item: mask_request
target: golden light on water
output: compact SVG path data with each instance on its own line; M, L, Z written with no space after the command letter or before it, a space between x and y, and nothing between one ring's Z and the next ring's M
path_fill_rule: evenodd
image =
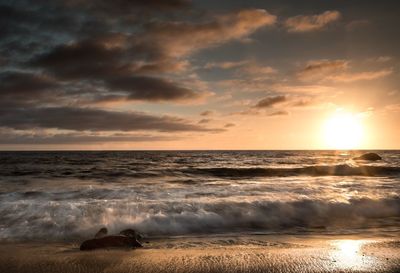
M368 242L364 240L337 240L333 242L334 250L331 254L331 258L335 261L336 266L344 269L349 268L356 268L358 269L363 268L367 268L373 264L372 258L367 256L363 255L362 251L362 247Z
M339 251L341 252L343 256L350 258L353 258L357 256L359 251L360 251L360 246L361 248L363 242L362 241L354 240L343 240L345 241L340 241L337 243Z
M342 150L346 150L360 148L363 141L364 135L364 130L360 116L346 111L338 110L324 123L323 133L326 144L330 149Z

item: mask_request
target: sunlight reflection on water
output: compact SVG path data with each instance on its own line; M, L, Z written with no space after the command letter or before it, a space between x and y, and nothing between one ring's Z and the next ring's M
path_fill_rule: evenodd
M368 256L363 253L363 248L366 243L370 243L370 241L364 240L336 240L332 242L334 249L331 254L331 257L335 263L338 268L345 269L366 269L370 268L375 265L376 262L372 257Z

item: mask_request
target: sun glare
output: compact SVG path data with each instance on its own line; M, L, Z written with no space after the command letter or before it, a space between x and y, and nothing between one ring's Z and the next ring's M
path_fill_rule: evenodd
M359 148L362 143L363 137L363 128L362 123L360 117L354 114L348 112L342 111L337 111L324 123L324 136L326 144L330 149L345 150Z
M358 269L366 269L370 267L374 263L374 259L370 257L363 255L362 250L363 246L369 241L363 240L338 240L333 242L335 249L331 254L332 259L335 261L335 265L340 268L345 269L353 268Z

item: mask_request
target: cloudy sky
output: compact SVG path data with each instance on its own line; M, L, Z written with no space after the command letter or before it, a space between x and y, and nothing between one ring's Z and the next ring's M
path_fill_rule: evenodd
M0 149L317 149L326 148L321 132L326 120L337 111L348 111L358 117L363 126L364 136L359 148L400 148L400 2L393 0L248 0L244 1L186 0L52 0L0 0Z

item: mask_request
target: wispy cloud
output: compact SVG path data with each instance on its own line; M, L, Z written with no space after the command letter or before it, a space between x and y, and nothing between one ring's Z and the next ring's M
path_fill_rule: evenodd
M374 71L359 71L355 72L350 70L349 61L345 60L318 60L316 61L310 61L301 69L296 73L297 78L303 81L323 81L338 82L347 83L356 81L369 80L373 80L385 77L393 73L393 68L386 68ZM380 59L376 59L377 62L385 62L389 61L385 58Z
M204 68L208 69L212 68L227 69L231 69L235 68L240 67L248 63L247 59L242 61L234 61L216 62L210 62L205 65Z
M227 123L223 126L226 128L230 128L236 126L234 123Z
M302 80L311 80L322 77L328 74L347 69L349 62L346 60L328 60L324 59L326 60L316 60L310 61L297 73L297 77Z
M215 114L215 111L209 110L208 110L201 112L200 115L203 116L211 116Z
M302 94L313 95L326 94L328 93L333 94L338 91L337 90L336 88L328 85L312 84L294 84L282 83L278 83L271 86L271 89L277 92L283 93L294 94Z
M287 101L287 97L283 95L280 95L276 96L270 96L262 99L255 104L254 107L259 108L269 108Z
M275 116L285 116L289 115L289 112L284 110L278 110L280 111L271 112L273 113L268 113L267 115L272 117Z
M384 70L373 71L369 71L354 73L343 73L335 75L329 76L328 75L327 79L330 80L337 82L346 82L344 83L351 82L365 80L373 80L385 77L393 73L393 69L382 69Z
M269 77L276 74L277 70L274 68L270 66L265 65L261 65L254 62L250 62L245 65L241 66L238 70L236 74L238 76L240 76L244 74L246 76L250 76L254 79L256 77Z
M198 124L206 124L211 122L213 120L211 119L200 119L202 120L198 121Z
M285 21L284 25L289 32L307 32L319 30L325 28L329 24L338 20L341 16L340 12L336 11L325 11L324 13L316 15L300 15L289 18Z

